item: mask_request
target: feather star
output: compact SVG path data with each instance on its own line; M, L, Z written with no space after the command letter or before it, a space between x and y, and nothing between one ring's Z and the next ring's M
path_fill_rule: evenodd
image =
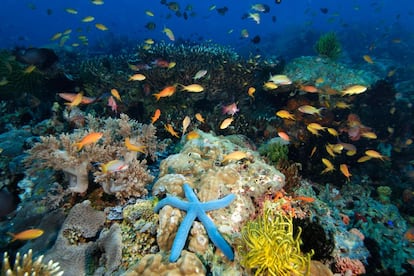
M235 198L235 194L230 194L220 199L206 202L200 202L193 190L187 183L184 183L183 188L186 198L190 201L185 201L173 196L168 196L162 200L155 206L154 211L157 212L162 208L167 205L186 211L187 213L179 227L171 249L171 254L169 260L171 262L176 262L179 257L187 239L189 232L194 220L197 218L204 226L210 239L211 239L215 246L219 248L229 260L234 260L234 255L233 250L226 240L222 237L214 223L207 215L206 212L209 211L222 208L228 206Z

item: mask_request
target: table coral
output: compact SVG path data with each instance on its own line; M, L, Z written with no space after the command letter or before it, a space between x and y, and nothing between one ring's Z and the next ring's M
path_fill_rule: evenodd
M135 121L130 119L127 115L121 114L119 119L101 119L90 116L88 118L88 124L83 128L71 134L62 133L57 137L53 136L41 137L41 142L34 145L25 161L29 168L29 173L34 174L44 167L50 167L56 170L62 170L67 175L69 182L69 190L76 193L83 193L88 189L89 185L88 177L90 172L94 171L94 181L100 184L105 192L109 194L114 194L118 199L123 200L133 196L138 197L142 197L148 193L146 185L152 182L153 177L147 169L146 160L140 161L138 158L138 153L130 151L125 147L124 142L125 138L130 137L137 144L146 146L145 156L155 159L156 144L155 127L140 124ZM127 170L111 173L105 173L94 168L90 163L105 163L115 159L120 159L125 161L128 165ZM98 130L103 132L103 139L97 143L85 146L82 150L78 151L73 144L89 133Z

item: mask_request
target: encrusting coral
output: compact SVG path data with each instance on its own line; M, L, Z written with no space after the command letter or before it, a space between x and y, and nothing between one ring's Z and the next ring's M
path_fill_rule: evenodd
M77 193L84 193L88 188L88 174L94 170L94 181L101 185L105 193L115 195L118 199L123 200L133 196L140 197L148 193L146 186L154 179L147 169L146 160L138 160L138 152L129 150L124 144L125 139L129 138L137 145L145 146L144 155L154 160L157 147L154 125L144 125L132 120L126 114L121 114L119 119L101 119L89 116L85 127L71 134L62 134L57 137L53 136L41 137L41 142L36 144L33 148L29 150L29 155L25 161L29 166L29 173L34 173L38 170L47 167L57 170L62 170L68 177L70 191ZM103 164L116 159L123 160L127 165L127 169L111 172L104 172L94 168L90 163L98 163ZM97 131L102 132L104 136L98 142L84 147L79 151L74 144L87 134Z
M14 276L32 275L53 276L61 276L65 272L60 269L59 263L50 261L46 264L42 262L44 256L42 255L37 258L33 261L32 257L33 253L31 249L21 257L19 252L16 254L15 259L13 266L14 267L10 266L9 257L7 252L4 253L3 263L2 268L1 275Z
M301 231L294 237L292 218L277 212L273 212L272 209L265 207L264 213L253 221L247 222L241 232L241 244L239 247L239 251L241 258L241 264L248 269L252 269L255 275L309 275L310 267L310 259L313 253L302 254L300 248L301 241L300 237Z

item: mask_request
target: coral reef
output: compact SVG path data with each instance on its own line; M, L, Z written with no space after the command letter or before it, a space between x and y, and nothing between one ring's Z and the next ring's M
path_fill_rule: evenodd
M157 148L155 129L152 125L143 125L132 120L127 115L121 114L119 119L115 119L109 118L104 120L89 116L85 128L79 130L71 134L62 134L57 137L51 136L45 137L41 137L41 142L34 145L30 150L25 162L29 165L29 173L35 174L37 170L47 167L53 168L55 170L62 170L68 176L69 184L69 188L72 192L83 193L88 189L89 185L88 177L90 172L94 171L94 181L102 186L103 190L108 194L114 194L118 199L123 200L130 197L141 197L148 193L146 187L153 179L147 169L146 160L138 160L138 153L127 149L124 144L124 139L130 137L134 144L145 146L145 156L151 159L156 159L155 152ZM120 159L125 161L128 165L125 170L106 173L102 171L94 169L91 163L99 162L103 164L116 159ZM79 140L84 136L95 131L102 131L103 135L102 143L97 143L87 146L80 151L76 149L75 142Z
M289 149L287 143L280 138L273 138L266 143L261 145L259 148L259 153L266 158L270 163L275 165L279 162L288 159L288 155Z
M136 266L131 268L126 274L126 276L149 276L156 275L165 276L169 275L186 276L202 276L206 275L206 270L202 263L195 254L187 251L183 250L181 256L177 261L173 263L169 263L164 259L162 254L159 253L155 254L149 254L144 257L140 261Z
M208 235L216 247L220 249L229 260L233 260L234 254L231 248L223 237L219 233L213 221L207 216L206 212L225 207L231 203L235 198L234 194L228 195L221 199L201 203L189 185L185 183L183 189L188 202L183 201L176 197L168 196L157 204L154 210L156 213L162 208L167 205L186 211L187 213L179 227L171 249L170 261L175 262L178 258L183 248L193 222L197 217L205 228Z
M179 153L171 155L162 161L160 165L160 176L153 187L153 194L160 198L167 194L184 198L183 184L186 183L197 192L197 196L201 202L213 201L232 193L237 197L228 207L211 211L208 214L220 232L233 248L238 231L243 224L256 215L255 200L267 193L276 193L284 186L284 177L272 166L266 164L258 154L248 149L232 143L224 137L217 137L211 134L199 131L200 137L186 142ZM170 250L179 225L184 216L179 210L166 205L160 212L159 217L160 223L158 227L157 242L161 252ZM203 262L212 266L222 262L223 264L229 261L225 258L215 259L222 253L214 253L212 245L208 243L208 237L201 227L193 225L193 229L189 238L189 245L187 250L196 250ZM242 151L246 153L246 158L239 160L233 160L223 163L223 158L234 151ZM241 267L235 267L235 271L242 271Z
M341 52L341 46L339 41L335 33L334 32L330 32L320 36L314 47L316 52L320 55L325 56L333 60L338 58Z
M43 254L34 260L32 256L33 254L31 248L28 252L21 257L19 252L16 254L15 259L13 266L10 265L9 258L7 252L4 253L1 275L19 276L22 275L33 275L56 276L61 276L65 272L60 269L59 263L50 260L47 264L43 262Z
M301 232L300 227L298 234L294 237L292 219L288 216L275 212L271 209L267 208L265 202L265 208L262 216L257 217L255 220L247 222L243 227L241 231L241 244L239 247L239 253L241 257L241 264L246 268L252 271L256 275L309 275L310 271L310 259L313 253L302 254L300 248L301 241L300 236Z

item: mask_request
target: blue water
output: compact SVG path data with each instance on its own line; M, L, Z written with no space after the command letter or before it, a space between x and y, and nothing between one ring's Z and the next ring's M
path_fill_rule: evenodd
M242 19L243 15L252 11L251 6L259 2L249 1L177 1L181 14L187 13L189 19L179 16L158 1L106 0L103 5L95 5L88 1L28 1L2 0L0 14L0 48L11 48L17 46L32 46L37 47L60 43L49 39L55 34L69 29L73 30L65 47L78 42L78 35L86 35L89 41L89 49L101 47L115 37L127 37L138 44L149 37L157 41L169 39L161 32L164 26L171 29L177 38L198 42L207 40L232 46L244 53L255 52L290 55L295 56L312 52L312 47L320 33L331 31L337 32L347 51L363 52L371 46L380 47L382 51L397 51L391 40L397 39L406 44L413 45L414 5L411 0L387 1L318 1L314 0L294 1L281 1L280 5L272 1L261 1L270 7L269 13L261 13L261 22L257 25L251 18ZM109 30L104 32L94 28L96 23L103 23ZM86 24L80 21L86 16L94 16L95 20ZM262 38L260 44L254 44L250 41L256 34ZM240 31L245 28L249 33L249 38L241 39ZM154 22L157 27L151 31L144 27L149 22ZM227 6L228 10L224 15L220 15L216 10ZM76 9L78 14L70 14L64 10L68 8ZM145 14L146 9L152 11L155 16L151 17ZM208 10L212 5L216 5L216 9ZM325 14L321 9L327 9ZM302 49L302 53L296 49Z

